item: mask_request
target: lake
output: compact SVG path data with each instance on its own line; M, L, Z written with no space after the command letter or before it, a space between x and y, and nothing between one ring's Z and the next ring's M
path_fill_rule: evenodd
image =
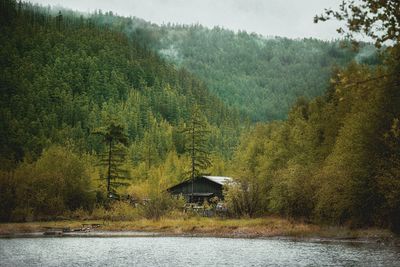
M170 237L79 237L41 238L0 238L0 266L400 266L400 248L398 247L367 243L330 242L315 242L272 239L242 239L220 238Z

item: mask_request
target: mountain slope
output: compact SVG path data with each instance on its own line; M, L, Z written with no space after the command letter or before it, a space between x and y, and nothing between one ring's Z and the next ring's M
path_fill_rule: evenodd
M323 94L327 90L329 77L332 72L332 66L343 66L358 56L354 52L342 50L337 42L325 42L313 39L293 40L282 38L274 38L266 39L261 36L244 32L235 33L218 28L211 30L198 26L187 28L176 27L168 29L168 34L162 37L160 53L171 59L180 66L187 68L204 80L213 92L230 105L238 108L246 114L251 116L254 121L281 119L285 118L290 107L299 96L310 98ZM368 46L362 51L373 54L373 49Z
M177 66L186 68L199 77L205 82L212 92L219 96L225 103L240 110L242 114L251 117L253 121L265 121L286 118L290 107L300 96L311 98L322 95L328 87L330 75L335 67L343 67L353 60L363 63L374 64L378 61L373 46L363 43L359 52L341 49L339 41L328 42L315 39L302 39L294 40L277 37L266 38L260 35L243 32L238 33L217 27L209 29L199 25L186 26L169 24L160 26L135 18L126 18L115 16L109 12L92 14L91 18L99 24L115 28L127 34L144 46L151 48Z
M147 150L144 139L154 147L152 157L155 162L162 160L170 150L182 153L182 141L179 136L180 130L185 124L190 116L193 105L200 105L214 135L209 144L218 152L228 156L237 139L239 119L236 112L228 108L216 97L210 94L205 84L183 69L178 70L150 50L139 45L137 41L129 40L125 34L97 24L91 19L72 12L55 13L51 10L29 4L6 0L1 0L0 29L0 118L0 144L1 158L18 161L25 157L35 159L45 147L55 143L72 145L81 152L99 151L102 145L92 133L94 129L107 125L111 121L117 121L125 127L132 145L131 160L140 160L139 156L142 151Z

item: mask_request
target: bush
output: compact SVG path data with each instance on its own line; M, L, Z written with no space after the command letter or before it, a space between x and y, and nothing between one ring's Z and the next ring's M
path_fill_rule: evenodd
M109 212L110 216L110 220L115 220L115 221L119 220L123 221L132 220L136 220L140 218L140 211L136 208L134 207L130 204L126 202L121 201L117 201L113 203L112 202Z
M141 208L145 217L149 219L159 220L163 216L172 211L176 209L181 209L185 203L183 198L175 198L165 191L161 192L156 191L152 191L149 196L149 199L144 204Z
M13 211L15 208L16 203L15 196L15 180L11 172L6 172L0 171L0 221L8 221L11 219Z
M64 215L63 214L64 218L78 220L87 220L91 219L91 216L88 210L82 209L84 208L80 208L73 211L67 211Z
M140 210L140 214L144 217L150 219L158 220L162 217L170 213L175 210L182 210L185 203L184 198L177 198L172 196L167 192L162 190L163 186L160 186L160 184L153 180L151 180L132 185L127 189L127 193L135 199L140 205L138 208Z
M225 198L225 202L228 209L228 213L232 216L239 217L254 217L260 215L264 213L265 202L265 198L263 192L265 189L263 185L258 181L251 181L251 179L244 179L240 180L236 180L234 184L227 185L224 192Z
M112 203L111 203L109 208L107 210L103 207L98 207L94 209L91 215L91 219L100 220L123 221L136 220L141 218L140 211L140 210L134 207L130 204L126 202L120 201L116 201Z
M13 210L11 216L11 220L17 222L29 222L33 221L34 217L33 209L31 208L25 207L21 207Z
M310 218L314 209L314 203L313 198L315 190L315 186L312 186L312 173L308 170L312 168L309 166L305 167L297 164L289 166L285 169L278 171L274 180L269 197L269 208L271 212L294 218Z
M83 159L79 157L69 150L59 146L53 146L43 152L40 158L35 163L22 163L15 171L14 181L15 183L15 206L11 219L16 220L39 219L54 218L65 213L67 211L72 211L81 208L88 210L92 209L95 201L95 195L91 190L91 184L88 166Z

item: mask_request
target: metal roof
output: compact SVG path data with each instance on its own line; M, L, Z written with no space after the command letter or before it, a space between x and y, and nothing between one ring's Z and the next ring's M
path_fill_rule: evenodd
M220 185L223 185L228 183L229 182L233 182L233 180L231 177L217 176L201 176L196 178L197 179L202 177L204 178ZM191 179L187 179L189 180L182 181L182 182L175 185L167 189L168 191L173 189L186 183L191 183Z
M223 185L229 182L231 182L234 180L230 177L218 176L201 176L207 179L212 181L221 185Z
M195 192L194 191L193 196L208 197L214 195L214 193L210 192L212 193L199 193ZM192 193L188 193L183 195L188 195L188 196L192 195Z

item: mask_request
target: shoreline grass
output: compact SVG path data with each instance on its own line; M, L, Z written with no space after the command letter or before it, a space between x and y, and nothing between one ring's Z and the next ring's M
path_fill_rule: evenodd
M231 237L256 238L281 237L302 238L341 239L386 241L398 238L390 230L376 228L358 229L352 229L345 227L322 226L300 222L295 222L282 218L270 217L250 219L224 219L214 218L192 217L194 218L182 219L163 218L159 220L142 219L130 221L83 220L45 221L18 223L0 223L0 235L5 236L10 236L23 233L32 233L45 231L46 227L65 228L77 228L82 227L82 224L93 223L101 224L100 231L127 231L156 232L162 235L182 236L189 235L194 236Z

